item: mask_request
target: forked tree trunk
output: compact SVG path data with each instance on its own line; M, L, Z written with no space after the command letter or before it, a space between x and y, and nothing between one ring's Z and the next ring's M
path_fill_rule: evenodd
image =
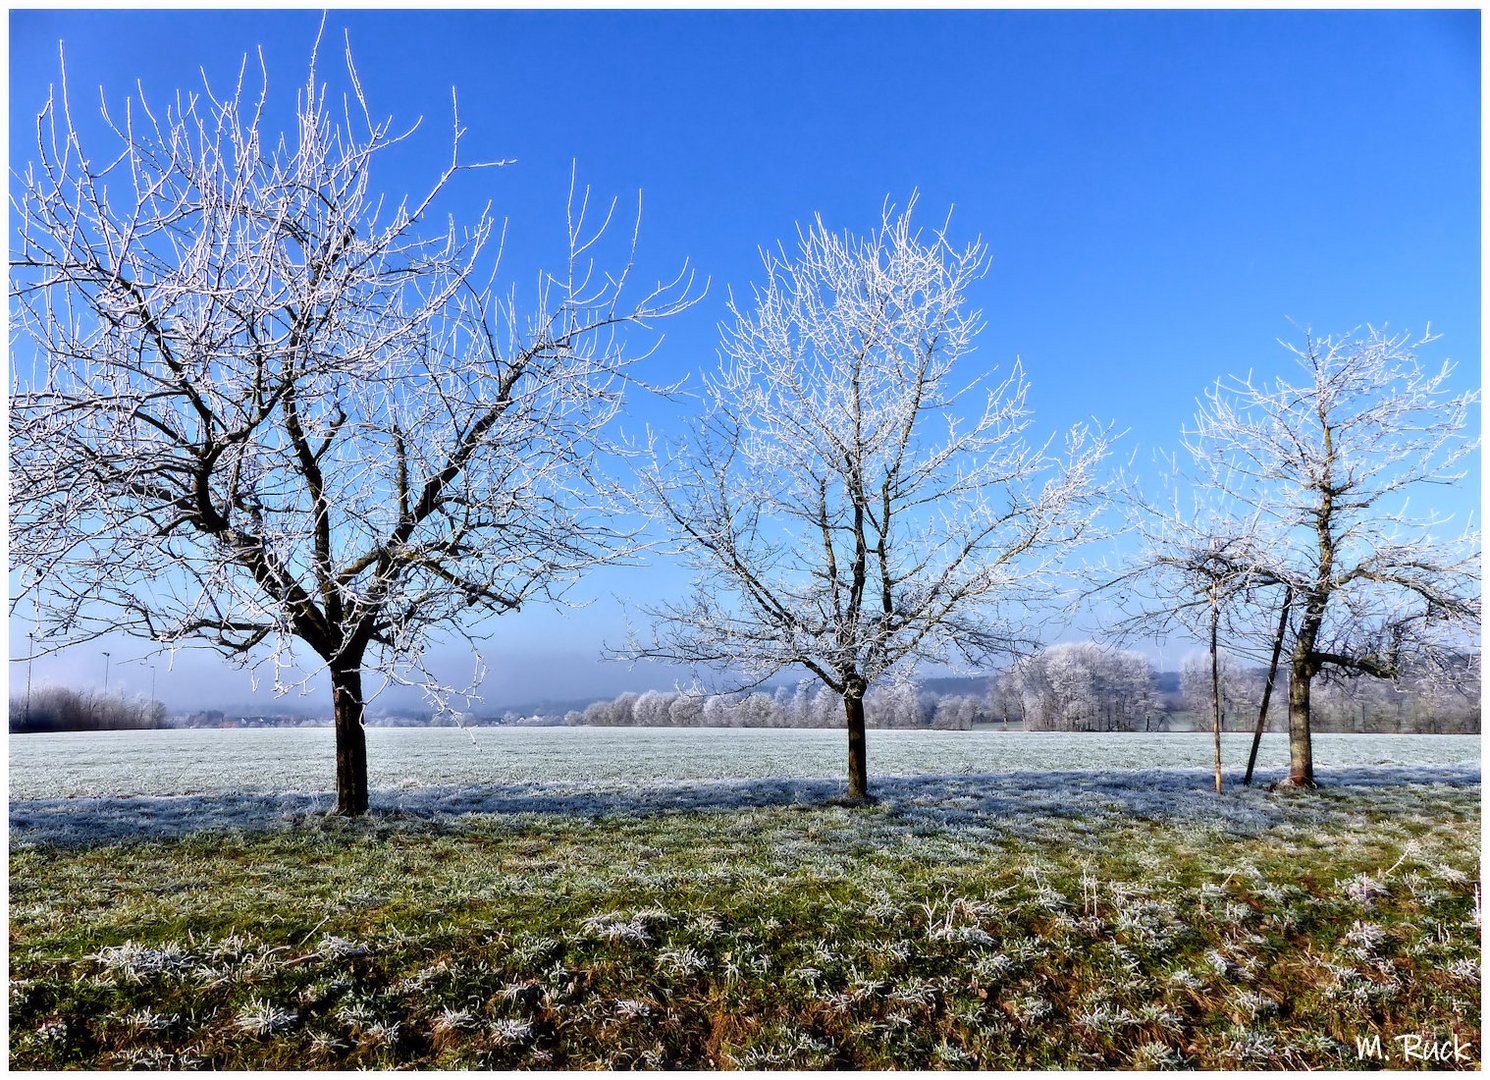
M364 705L362 691L361 666L333 665L331 670L336 744L337 815L360 816L368 811L367 758L365 732L363 725Z
M868 791L864 702L862 694L845 694L844 700L848 737L848 799L855 801L868 799Z

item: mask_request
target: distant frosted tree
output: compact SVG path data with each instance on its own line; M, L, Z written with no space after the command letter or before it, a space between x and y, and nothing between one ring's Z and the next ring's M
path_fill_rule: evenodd
M653 689L642 692L634 701L631 713L631 723L637 726L660 727L670 726L670 708L672 701L672 694Z
M654 464L642 477L643 501L672 532L697 574L691 599L648 609L656 628L651 640L630 645L628 654L715 667L762 681L783 670L803 667L837 695L848 732L848 795L855 800L868 796L864 701L869 688L924 661L982 661L1023 641L1029 600L1049 590L1053 564L1086 532L1092 512L1094 470L1106 451L1105 435L1078 426L1069 432L1061 454L1030 438L1026 378L1018 365L999 382L959 374L983 321L967 297L988 262L982 242L955 248L942 228L925 234L887 206L878 229L864 238L831 233L821 220L799 232L796 250L764 253L765 280L748 307L731 302L719 371L705 380L706 406L683 441L656 449Z
M987 707L992 717L1003 725L1006 731L1011 722L1024 724L1024 704L1019 670L1017 662L1002 670L990 680L987 698Z
M736 705L736 712L739 719L739 726L754 727L773 727L780 726L780 714L772 695L757 691L748 695Z
M811 696L809 715L809 726L816 728L841 728L846 724L841 696L825 685L819 685Z
M1260 681L1230 654L1222 652L1218 654L1219 684L1223 724L1234 729L1249 727L1254 719ZM1212 669L1210 655L1205 652L1191 652L1182 660L1180 672L1181 689L1187 710L1197 716L1209 718L1212 710Z
M47 686L38 688L23 697L11 699L9 705L9 728L11 732L37 732L150 729L165 726L165 705L143 696L131 699L122 694L108 694L98 691L79 691Z
M709 727L729 727L738 726L733 705L725 695L714 694L707 697L702 714L703 725Z
M793 726L803 728L818 726L815 722L813 703L814 684L807 680L800 680L794 688L790 704L790 713Z
M705 697L697 692L684 691L673 695L668 707L669 724L678 727L696 727L702 724L704 716Z
M880 728L918 728L929 726L930 714L917 687L911 683L902 681L889 683L872 689L866 697L866 719L869 726Z
M243 662L271 659L277 683L309 656L331 681L339 813L367 810L364 674L423 686L438 703L454 694L422 662L433 640L478 640L488 617L558 596L577 574L625 548L609 494L594 466L633 358L624 348L627 329L644 330L691 304L686 278L629 295L634 244L621 243L612 269L601 268L609 210L572 191L558 270L541 275L530 303L496 288L502 225L487 211L459 224L441 207L465 163L458 117L448 154L423 193L407 199L374 186L375 168L407 149L407 135L374 114L347 54L345 95L329 93L313 59L289 131L271 130L269 94L247 84L179 96L163 109L136 99L102 115L104 138L88 144L63 81L37 117L37 160L12 174L10 468L10 566L21 586L12 603L38 602L43 641L56 647L120 631L169 647L203 643Z
M987 714L980 699L971 695L947 695L937 700L930 726L937 730L970 730L974 724L986 720Z
M1157 705L1152 664L1140 654L1087 642L1056 644L1034 655L1021 658L1002 678L1007 693L1017 693L1027 730L1089 731L1094 730L1130 730L1146 728Z
M1092 663L1097 651L1090 643L1056 645L1045 650L1045 674L1050 690L1050 710L1054 718L1052 726L1060 730L1090 730L1095 727L1099 703L1096 672Z
M583 712L583 723L592 726L630 726L635 722L634 707L640 695L635 692L628 691L609 701L599 701L591 703Z

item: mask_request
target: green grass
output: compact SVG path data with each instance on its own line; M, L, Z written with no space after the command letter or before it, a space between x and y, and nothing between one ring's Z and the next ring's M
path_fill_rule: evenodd
M313 820L268 834L221 834L84 849L13 848L10 863L11 945L10 1062L12 1068L271 1067L954 1067L1343 1068L1446 1064L1399 1059L1397 1035L1460 1038L1479 1065L1478 789L1428 786L1361 793L1276 795L1282 815L1265 829L1099 817L944 828L893 807L789 807L705 813ZM1358 1060L1354 1040L1380 1034L1386 1058Z

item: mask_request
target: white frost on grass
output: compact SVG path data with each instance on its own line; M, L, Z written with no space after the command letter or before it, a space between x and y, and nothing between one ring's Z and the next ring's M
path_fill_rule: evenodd
M532 1022L510 1018L499 1018L491 1022L488 1029L494 1041L501 1045L521 1043L528 1039L532 1031Z
M367 731L370 788L380 791L562 783L606 786L653 782L838 778L843 774L844 732L836 730L605 728L476 728L474 744L459 730L372 728ZM263 794L326 791L334 775L334 740L330 729L247 729L239 730L178 730L15 735L9 740L10 797L22 800L124 796ZM874 730L867 737L871 782L890 777L984 775L1018 771L1140 771L1155 768L1206 769L1211 764L1212 736L1201 733L1028 733ZM1398 736L1323 734L1314 736L1316 762L1326 767L1479 765L1479 736ZM1286 735L1266 734L1258 761L1262 783L1280 778L1287 765ZM1250 746L1249 734L1223 735L1228 787L1236 782Z
M617 911L607 914L594 916L584 920L581 926L581 934L612 942L623 941L640 945L647 944L651 939L644 919L639 917L629 919Z
M903 827L933 835L947 828L1034 837L1054 828L1088 828L1126 817L1177 823L1203 846L1214 828L1245 835L1297 825L1301 815L1338 810L1340 796L1479 787L1477 738L1338 736L1316 748L1321 760L1353 762L1317 770L1325 792L1278 795L1266 789L1282 772L1263 773L1249 789L1229 778L1225 796L1216 798L1208 768L1189 764L1197 743L1183 735L1087 735L875 731L871 735L872 788L881 812ZM843 794L841 732L629 729L547 729L480 732L485 752L452 756L444 729L392 731L369 732L373 760L397 760L381 787L373 770L375 816L439 821L470 815L556 815L583 818L656 814L669 811L724 812L822 805ZM322 750L308 740L325 732L288 731L100 733L83 737L29 736L12 739L11 844L86 845L136 839L168 839L200 831L229 832L322 827L335 797L299 771ZM93 741L133 735L115 740L117 772L66 756L68 745L98 751ZM772 856L792 863L822 849L821 838L805 837ZM50 757L37 759L18 742L59 738ZM277 777L285 782L284 794L252 789ZM962 846L949 842L937 857L956 862ZM412 771L423 786L400 786ZM1406 763L1380 764L1387 752Z
M925 830L954 828L1033 838L1078 819L1094 821L1134 818L1223 829L1242 836L1285 824L1302 809L1328 810L1335 802L1310 808L1299 794L1276 795L1263 788L1235 788L1218 800L1204 770L1153 769L1110 772L1026 772L979 776L887 777L873 785L882 807L906 828ZM554 815L587 819L617 815L651 815L671 811L722 812L824 804L843 793L839 780L777 780L580 785L569 783L425 789L417 792L376 792L372 799L375 818L445 820L471 815ZM281 795L244 794L11 801L11 845L78 846L137 839L170 839L201 831L254 833L290 828L319 827L335 804L330 793L293 793ZM1479 787L1478 766L1317 770L1330 796L1363 796L1395 790ZM810 857L818 848L808 844L795 856ZM960 847L947 852L955 862Z
M151 948L127 941L123 944L105 948L88 958L96 962L105 971L121 975L128 981L139 982L163 973L179 973L189 970L194 962L191 954L178 946L168 944L159 948Z
M259 1036L268 1036L280 1033L292 1026L295 1020L295 1015L265 1000L255 997L241 1007L236 1020L236 1026L251 1034Z

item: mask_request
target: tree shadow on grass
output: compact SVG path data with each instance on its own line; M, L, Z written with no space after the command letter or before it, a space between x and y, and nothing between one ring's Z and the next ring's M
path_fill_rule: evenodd
M1225 795L1216 797L1213 774L1202 769L1017 771L1002 773L871 777L874 803L862 808L843 807L844 782L836 778L649 782L636 785L543 783L392 789L372 793L372 821L456 827L474 815L547 815L586 820L617 816L641 817L671 813L719 813L796 808L887 815L911 829L972 829L1031 836L1074 819L1100 824L1125 819L1222 827L1236 834L1252 835L1302 815L1350 811L1358 799L1379 799L1393 792L1405 798L1439 785L1455 789L1479 788L1479 765L1362 766L1320 771L1318 792L1274 792L1268 787L1285 774L1258 776L1252 787L1241 787L1238 776L1227 776ZM336 804L333 792L281 794L235 793L11 801L10 846L81 848L128 842L175 840L195 833L281 833L321 822Z

